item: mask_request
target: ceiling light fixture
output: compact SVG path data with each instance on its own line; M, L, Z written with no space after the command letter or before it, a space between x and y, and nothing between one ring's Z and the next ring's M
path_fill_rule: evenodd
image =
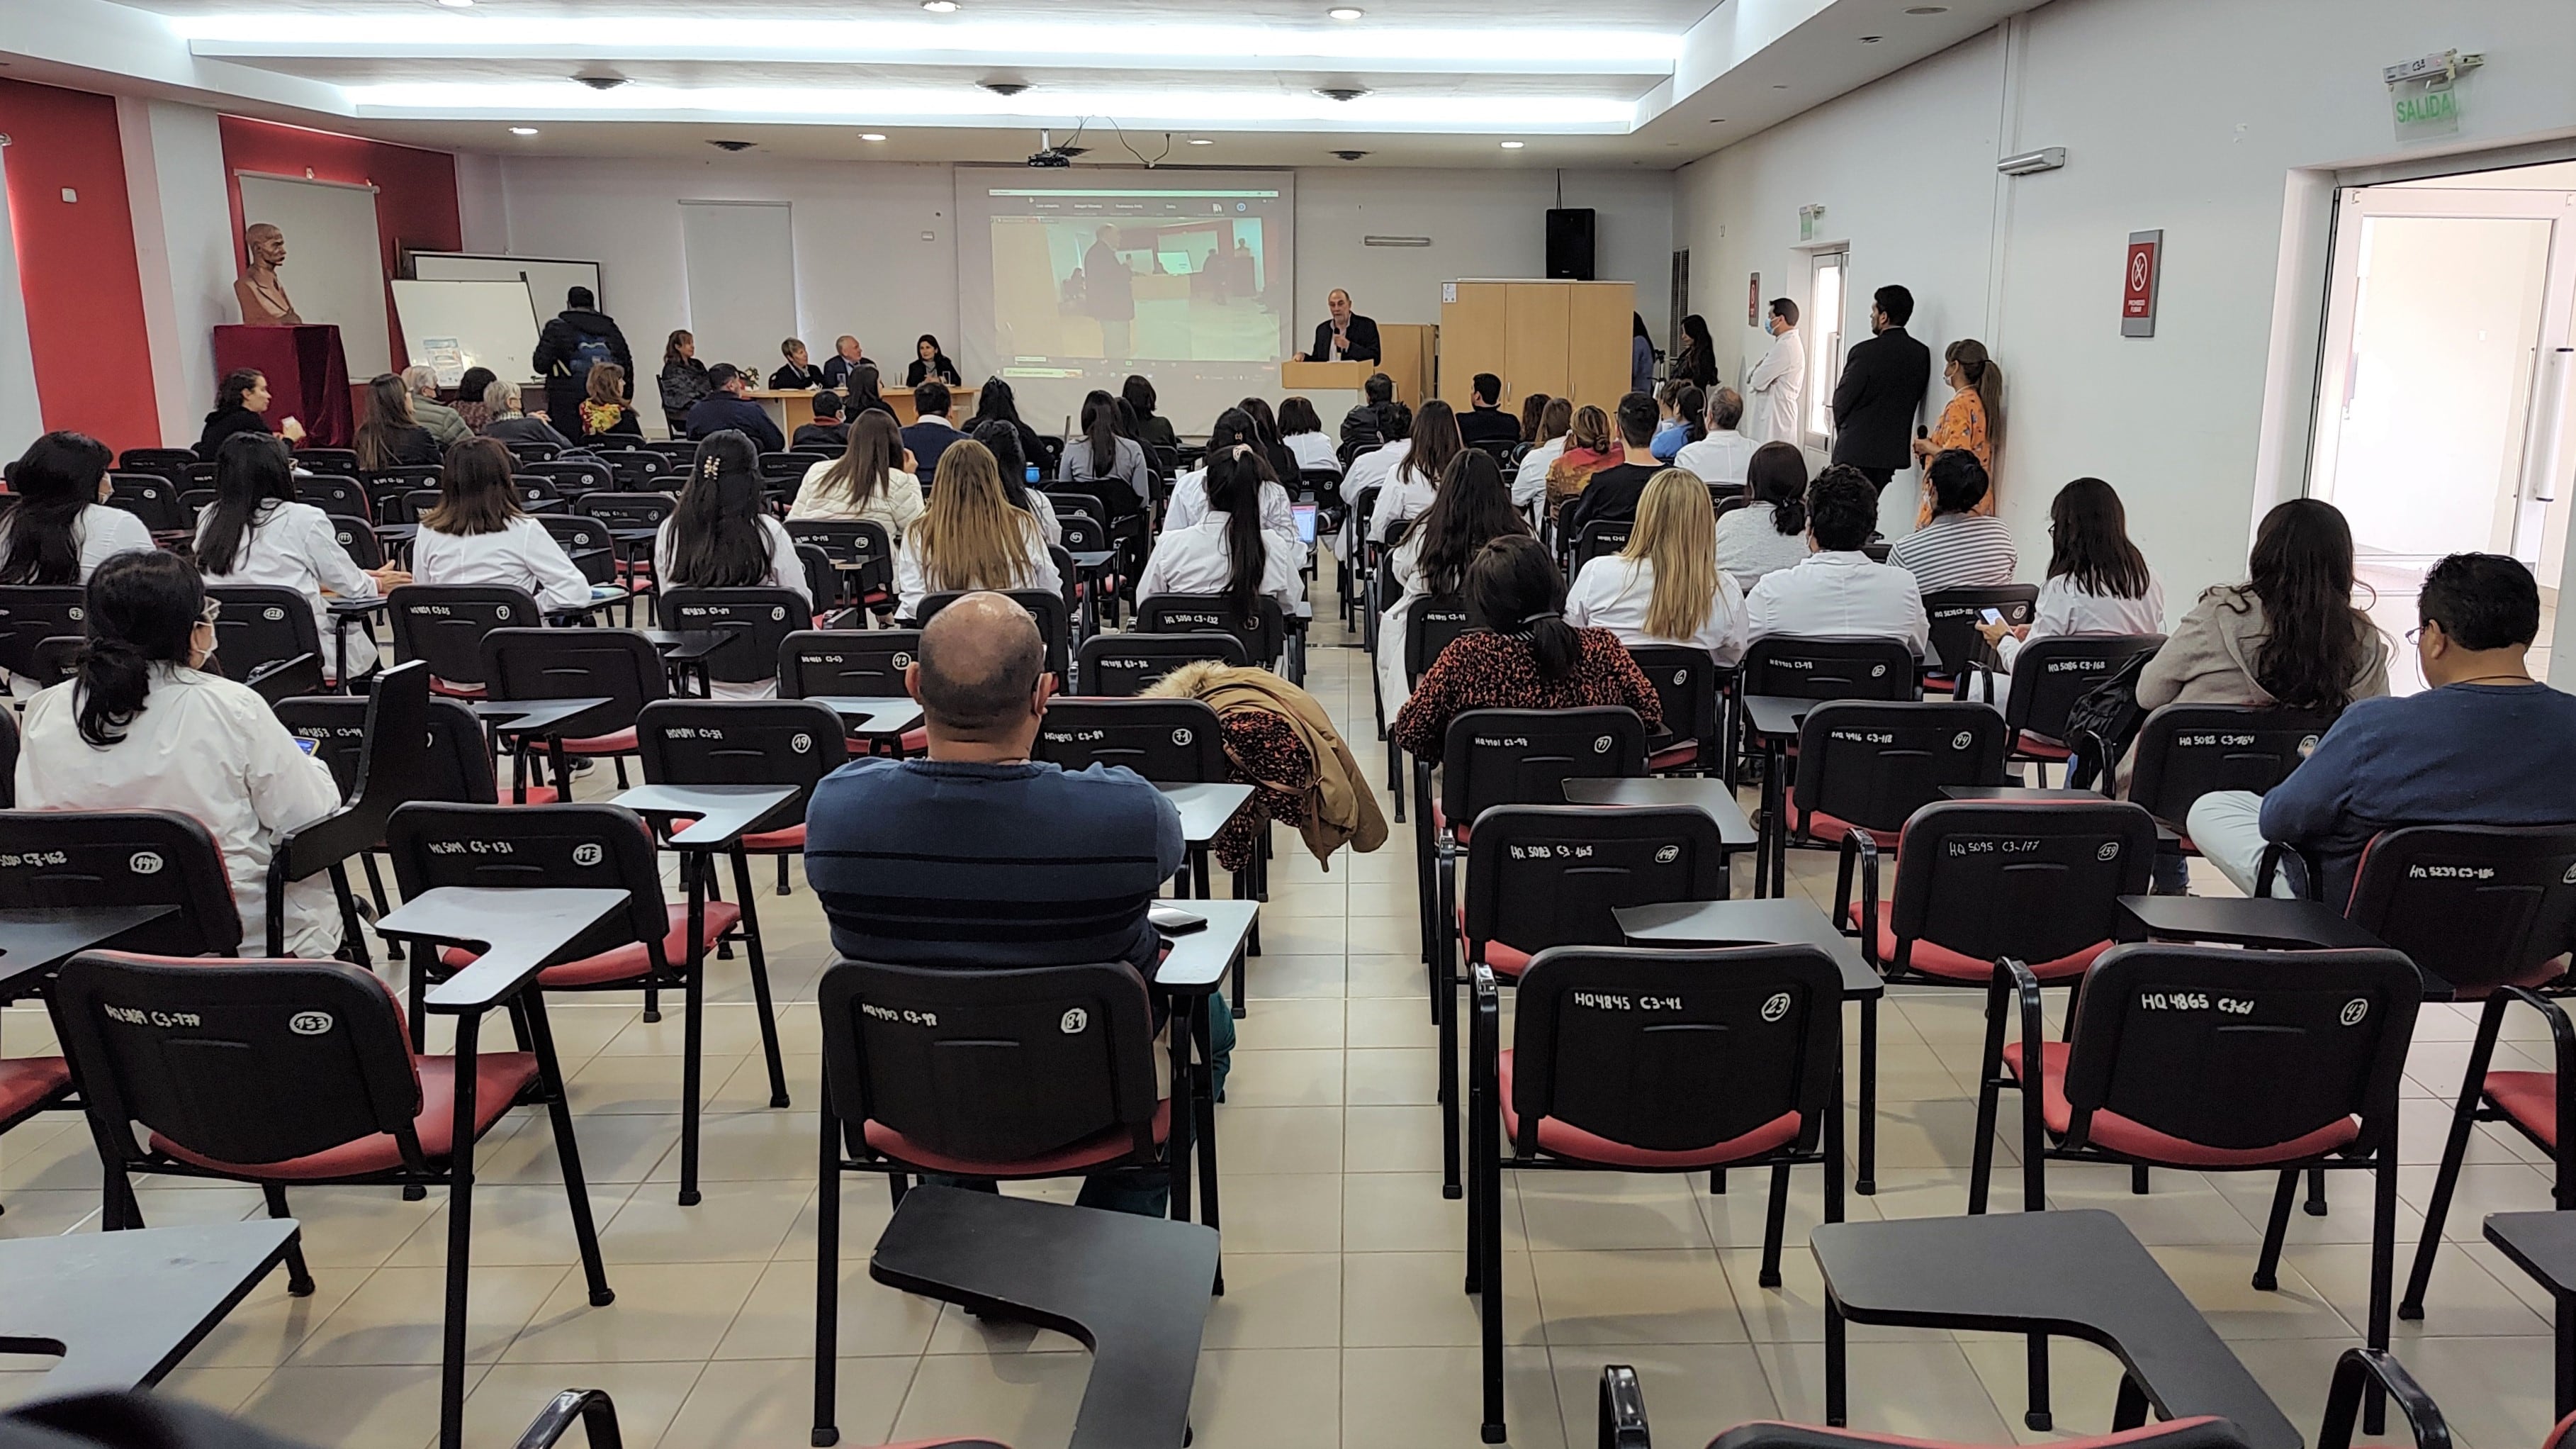
M1863 44L1876 44L1882 41L1883 37L1879 35L1865 35L1858 38Z
M1188 144L1195 146L1207 146L1215 144L1212 138L1194 137L1188 139Z
M437 0L440 5L451 8L467 8L474 4L476 0Z
M1502 149L1514 150L1523 149L1527 143L1519 140L1506 140L1499 143Z
M982 88L996 95L1007 98L1017 96L1030 89L1030 84L1024 81L1009 79L993 79L979 82Z
M888 137L883 133L876 133L870 132L861 134L860 139L864 142L876 143L885 141Z
M1356 161L1370 154L1367 150L1347 149L1338 149L1330 153L1336 157L1346 162Z
M960 8L958 0L922 0L921 8L928 12L939 14L955 13Z
M1950 7L1943 5L1921 5L1907 8L1904 13L1910 16L1931 16L1946 13Z
M1315 88L1314 94L1341 103L1346 103L1370 94L1367 88L1353 85L1332 85Z
M522 137L531 137L539 134L538 128L526 126L513 126L508 128L509 134Z
M1328 16L1334 20L1347 22L1362 19L1365 13L1361 8L1349 6L1340 6L1328 10Z

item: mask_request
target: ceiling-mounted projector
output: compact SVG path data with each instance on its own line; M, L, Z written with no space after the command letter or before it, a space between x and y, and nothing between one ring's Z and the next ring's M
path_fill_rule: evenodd
M1049 132L1041 131L1041 147L1027 158L1024 164L1031 168L1050 169L1068 168L1072 163L1072 157L1082 148L1060 147L1053 144Z

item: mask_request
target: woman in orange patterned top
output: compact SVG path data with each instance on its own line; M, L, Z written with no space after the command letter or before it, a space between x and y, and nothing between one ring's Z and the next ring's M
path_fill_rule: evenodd
M1954 390L1953 396L1929 434L1911 445L1919 467L1927 466L1930 459L1949 449L1968 450L1994 478L1993 446L2000 441L2003 425L2001 373L1982 343L1970 338L1952 342L1945 351L1944 379ZM1932 516L1933 504L1927 472L1916 527L1921 528ZM1996 491L1991 488L1975 511L1990 516L1996 512Z

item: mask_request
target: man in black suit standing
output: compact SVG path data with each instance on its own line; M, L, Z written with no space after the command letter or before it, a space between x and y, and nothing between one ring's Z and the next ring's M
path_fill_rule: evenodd
M1349 293L1336 287L1328 296L1329 319L1318 325L1312 350L1299 356L1297 360L1319 362L1356 361L1378 363L1383 361L1378 326L1373 319L1354 313Z
M1909 336L1904 328L1915 306L1909 289L1891 284L1874 292L1871 319L1874 336L1850 348L1831 402L1836 431L1831 461L1855 467L1882 491L1896 470L1910 463L1910 440L1931 373L1929 348Z

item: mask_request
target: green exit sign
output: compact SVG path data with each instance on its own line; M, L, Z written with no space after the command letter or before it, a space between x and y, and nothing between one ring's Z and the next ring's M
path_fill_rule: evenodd
M2458 91L2444 79L2437 77L2428 81L2406 81L2390 86L2395 132L2400 142L2451 136L2459 131L2460 112Z

